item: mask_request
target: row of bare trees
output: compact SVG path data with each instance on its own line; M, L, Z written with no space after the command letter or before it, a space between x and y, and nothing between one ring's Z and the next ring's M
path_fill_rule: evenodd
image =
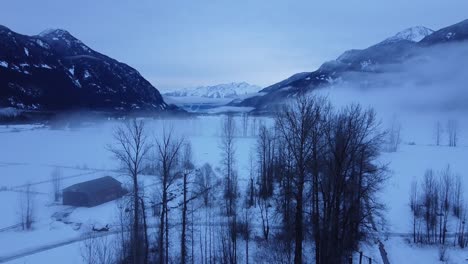
M143 121L133 120L116 129L114 134L116 145L109 146L110 150L121 164L123 170L129 177L130 191L120 208L120 222L122 227L118 252L121 257L117 263L173 263L176 256L179 263L194 263L194 234L193 221L195 208L193 203L197 200L197 206L212 207L214 198L212 188L217 184L215 174L208 163L199 168L195 168L193 161L193 156L190 142L183 137L177 136L174 130L164 127L161 134L151 139ZM221 146L226 149L223 156L224 172L226 176L224 196L226 202L225 211L228 216L234 217L232 222L235 228L237 184L237 176L234 166L234 132L229 130L233 125L232 121L227 118ZM177 225L181 231L179 247L172 245L177 236L172 231L171 215L177 219ZM153 184L145 184L141 177L143 173L149 174L147 178L153 179ZM230 239L231 250L234 254L231 258L235 259L235 243L236 239ZM156 229L154 233L147 222L156 222ZM151 207L152 215L147 213Z
M442 144L442 139L445 133L447 137L447 143L449 147L456 147L458 144L459 138L458 134L459 126L457 121L453 119L449 119L446 124L445 129L443 125L440 121L437 121L434 127L434 132L435 144L438 146Z
M304 263L304 243L310 241L309 245L315 250L315 263L341 263L346 255L357 249L360 241L375 230L374 219L381 216L383 205L378 202L377 195L386 178L386 167L378 163L377 159L384 144L385 134L380 131L378 122L373 111L363 109L357 104L338 110L334 109L325 98L300 96L294 103L283 107L276 115L273 126L259 125L255 154L250 154L250 168L245 193L245 212L258 212L261 222L258 232L263 236L258 245L269 253L262 254L262 261L286 263ZM237 239L234 234L241 233L246 241L246 255L248 254L249 222L248 216L242 221L229 221L237 224L231 238L233 244ZM229 144L224 144L225 187L229 190ZM231 201L235 196L225 195L227 209ZM225 122L230 122L229 116Z
M385 179L385 167L377 162L385 135L381 133L374 112L354 105L336 111L325 98L301 96L292 104L287 105L278 112L273 125L258 124L257 141L250 155L250 174L241 176L245 181L244 190L239 189L239 172L237 168L236 137L238 133L234 117L228 116L222 119L219 147L221 155L220 169L214 170L208 163L196 169L192 160L193 155L190 142L168 129L154 139L150 138L143 121L133 120L115 131L116 144L109 148L120 163L129 179L129 195L121 204L119 213L121 229L115 248L117 259L114 263L225 263L249 262L250 259L286 263L304 263L304 247L309 246L315 253L315 263L341 263L347 254L358 248L359 244L374 228L374 219L380 216L383 206L378 202L377 194ZM252 257L249 253L249 242L253 237L259 248ZM145 184L141 177L143 173L153 174L154 184ZM246 135L246 117L242 117L242 135ZM252 222L257 216L260 221L258 227ZM181 236L171 232L175 225ZM173 244L176 239L180 241L180 247ZM147 223L155 223L155 229ZM239 247L243 243L245 250Z
M413 243L436 244L446 245L450 231L448 226L449 218L453 216L457 221L457 226L451 232L455 238L453 242L464 248L467 244L467 238L464 224L466 220L466 209L464 204L462 180L460 176L452 172L449 165L443 170L436 174L432 169L428 169L425 173L422 182L415 181L412 183L410 195L410 205L413 221Z

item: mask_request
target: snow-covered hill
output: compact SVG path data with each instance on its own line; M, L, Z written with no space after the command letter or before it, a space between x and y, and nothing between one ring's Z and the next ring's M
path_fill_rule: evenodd
M179 90L165 92L164 95L168 96L181 97L194 97L217 98L235 98L249 94L258 92L261 88L260 86L252 85L248 83L244 82L233 82L231 83L221 84L210 86L202 86L194 88L187 88Z

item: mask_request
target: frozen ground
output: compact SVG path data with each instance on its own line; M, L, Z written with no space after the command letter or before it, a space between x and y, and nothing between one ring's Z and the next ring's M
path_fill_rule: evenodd
M238 112L248 112L254 109L253 107L246 107L228 106L226 105L232 102L238 102L249 97L259 95L259 93L252 93L248 94L245 94L238 96L235 98L211 98L199 96L185 96L181 97L173 96L163 95L164 101L170 104L174 104L180 107L189 112L205 113L209 113L211 114L215 113Z
M126 183L127 178L116 170L118 166L106 147L113 142L112 133L118 121L102 121L71 129L66 127L53 129L39 125L0 126L0 188L1 210L0 229L18 224L18 201L25 184L30 183L35 191L36 221L33 231L24 232L16 229L10 229L0 232L0 258L46 245L75 239L88 232L93 225L101 225L112 222L116 215L117 202L110 202L94 208L72 208L53 203L51 194L50 174L58 166L64 178L64 187L82 181L107 175L111 175ZM449 164L454 172L463 175L468 169L466 159L468 155L468 133L460 119L460 147L454 148L433 146L433 123L440 118L429 115L398 115L402 127L402 144L396 153L383 153L382 162L389 163L391 177L383 191L381 198L388 208L387 217L389 225L388 232L407 233L411 230L411 220L408 202L410 185L414 178L421 179L426 169L441 170ZM195 160L198 166L208 161L215 168L219 166L220 158L219 144L220 140L220 116L201 116L193 119L163 120L147 119L148 128L152 136L157 137L162 127L171 127L192 142ZM438 249L434 247L422 248L408 245L404 238L392 235L388 240L384 241L391 263L438 263ZM8 263L80 263L80 243L73 243L12 261ZM255 138L252 133L254 120L250 118L250 126L245 136L240 130L236 139L236 156L241 188L246 184L250 150L255 144ZM452 263L461 263L468 258L468 252L457 249L449 249L449 255ZM65 224L54 219L53 215L58 212L70 213L67 219L71 224ZM374 245L364 247L365 253L375 258L379 256ZM143 177L144 185L154 184L154 177L147 175ZM255 124L272 122L266 118L257 118ZM463 177L465 190L468 190L468 181ZM384 126L389 116L383 116ZM239 131L241 119L237 118Z

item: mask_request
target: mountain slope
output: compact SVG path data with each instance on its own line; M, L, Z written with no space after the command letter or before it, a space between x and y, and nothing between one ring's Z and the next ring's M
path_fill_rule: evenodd
M236 105L254 107L259 111L271 111L275 105L280 104L283 100L294 96L299 93L333 85L337 83L350 82L361 82L365 83L369 80L376 80L380 74L388 72L390 70L397 70L399 65L420 56L423 61L428 59L432 54L424 54L428 47L440 44L453 43L468 40L468 19L459 23L436 31L423 27L415 27L407 29L370 47L360 50L349 50L345 52L335 60L323 63L320 68L313 72L296 74L289 78L279 82L264 89L256 96L250 97ZM359 78L355 77L359 74Z
M47 30L35 36L26 36L14 32L4 26L0 26L0 107L14 107L22 109L39 110L75 110L79 109L96 110L166 110L168 106L163 100L159 92L133 68L97 52L93 50L64 30Z
M464 41L468 39L468 19L458 23L441 29L428 36L421 40L421 44L426 45L431 45L444 43L453 42Z
M236 83L235 81L231 83L221 84L210 86L202 86L191 89L188 88L179 90L171 91L163 94L167 96L182 97L192 96L211 98L235 98L249 94L258 92L261 88L261 87L254 85L249 84L245 82Z

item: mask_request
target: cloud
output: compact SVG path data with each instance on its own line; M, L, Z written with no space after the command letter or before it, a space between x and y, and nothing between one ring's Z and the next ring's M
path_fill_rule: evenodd
M439 45L420 49L413 57L399 64L383 65L378 66L379 73L370 73L354 72L345 74L341 81L331 87L319 92L328 95L331 99L339 104L345 104L353 102L358 102L365 105L369 105L388 112L416 112L439 113L462 112L468 111L468 42L456 43Z

